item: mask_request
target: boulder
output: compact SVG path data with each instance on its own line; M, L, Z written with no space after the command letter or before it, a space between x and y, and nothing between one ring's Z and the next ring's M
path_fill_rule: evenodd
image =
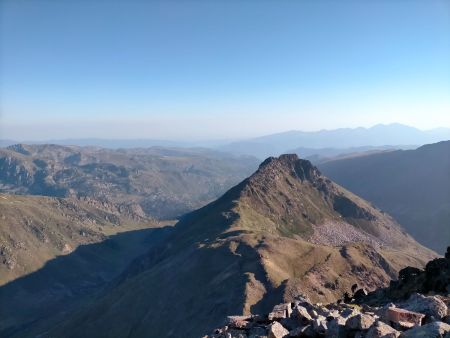
M285 328L278 322L273 322L269 327L268 338L281 338L286 337L289 335L289 331Z
M416 293L411 295L409 299L404 303L403 308L408 310L421 313L435 318L440 319L447 315L447 309L448 311L446 304L442 300L435 296L426 296Z
M286 304L281 304L275 305L271 313L269 313L268 318L270 320L286 318L290 317L292 310L291 303L284 303Z
M442 338L450 332L450 325L446 324L442 322L433 322L420 327L416 327L401 333L400 338Z
M397 338L400 334L401 333L390 326L380 321L376 321L369 329L367 333L366 338Z
M421 326L422 320L425 316L424 314L418 313L403 309L394 307L388 307L381 313L381 317L383 321L390 324L392 323L404 328L411 328L415 326Z
M299 320L301 324L305 325L311 321L312 319L312 318L305 307L298 305L294 307L293 313L293 317L297 318Z
M369 315L363 314L359 314L352 317L347 320L345 325L347 329L354 330L366 330L370 328L375 321L375 318Z

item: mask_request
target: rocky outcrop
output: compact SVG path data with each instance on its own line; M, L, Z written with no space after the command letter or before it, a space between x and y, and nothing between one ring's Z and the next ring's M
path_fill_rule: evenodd
M391 288L382 289L366 296L356 285L352 286L353 297L348 294L343 298L350 303L340 302L325 305L312 303L305 298L293 302L276 305L268 315L245 316L245 325L229 316L227 324L205 337L210 338L261 337L274 337L278 338L293 337L304 337L309 338L322 337L345 338L349 337L368 338L441 338L450 336L449 313L450 297L448 290L450 283L448 279L449 272L446 268L450 259L450 247L444 258L436 259L428 263L424 271L414 268L407 268L400 271L399 281L392 283ZM420 290L427 290L429 294L412 293ZM373 296L377 297L378 304L374 305ZM358 305L354 302L358 297ZM396 297L402 295L402 300ZM436 270L437 265L442 269ZM447 283L443 289L443 283ZM393 298L388 297L393 294Z
M399 271L399 279L391 282L388 288L379 289L362 298L360 301L365 303L378 304L385 302L386 299L395 300L400 300L405 299L416 293L429 294L427 293L450 294L450 247L448 247L445 257L432 260L427 263L424 270L411 267L407 267ZM418 296L413 296L416 306L422 306L426 308L430 308L430 304L422 304L424 300ZM439 305L435 302L433 306L434 310L439 312Z

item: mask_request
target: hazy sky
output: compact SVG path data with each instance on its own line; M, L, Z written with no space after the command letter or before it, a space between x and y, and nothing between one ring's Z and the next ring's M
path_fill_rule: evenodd
M176 1L0 0L0 138L38 139L77 137L156 138L219 138L252 136L292 129L309 130L343 127L368 126L378 123L398 122L424 129L450 126L450 1L212 1Z

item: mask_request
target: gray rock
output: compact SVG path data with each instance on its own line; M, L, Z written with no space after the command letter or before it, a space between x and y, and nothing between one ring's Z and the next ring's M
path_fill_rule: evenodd
M440 319L447 315L447 309L448 311L446 304L442 300L435 296L425 296L420 294L414 293L416 294L411 295L409 299L405 302L403 308L412 311L417 312Z
M348 319L346 323L346 327L351 330L366 330L370 328L373 324L375 322L375 318L369 315L362 314L358 314L358 315L352 317Z
M397 338L400 334L401 333L390 326L380 321L377 321L370 327L367 333L366 338Z
M450 325L446 324L442 322L432 322L434 323L427 324L423 326L413 328L402 333L401 332L400 338L441 338L450 332Z
M268 338L281 338L286 337L289 335L289 331L285 328L278 322L273 322L269 327Z
M305 307L299 305L295 307L293 311L293 316L299 320L301 324L305 325L309 323L312 319L312 318Z

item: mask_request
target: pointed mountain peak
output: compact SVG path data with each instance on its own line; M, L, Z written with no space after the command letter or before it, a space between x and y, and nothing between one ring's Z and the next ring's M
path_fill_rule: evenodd
M288 174L302 181L307 180L312 182L316 182L321 176L320 172L310 161L301 159L295 154L284 154L277 157L270 157L260 164L258 171L253 175L256 176L260 175L281 174Z

